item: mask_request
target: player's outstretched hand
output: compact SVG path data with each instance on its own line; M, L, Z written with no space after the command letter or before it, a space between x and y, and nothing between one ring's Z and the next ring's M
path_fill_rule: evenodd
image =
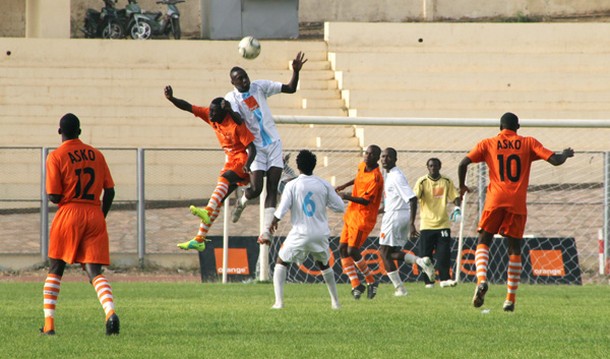
M460 199L462 199L465 193L470 192L472 191L466 186L464 185L462 186L460 186Z
M169 100L169 99L173 98L173 90L171 86L169 85L167 85L164 90L165 97Z
M298 52L298 53L294 60L293 58L292 65L293 71L298 72L302 69L303 64L307 62L307 59L304 59L305 54L301 52Z
M270 226L269 229L270 234L272 234L273 235L276 231L278 227L279 219L278 219L275 217L274 217Z
M569 158L574 156L574 150L571 148L567 148L563 150L563 155L567 158Z

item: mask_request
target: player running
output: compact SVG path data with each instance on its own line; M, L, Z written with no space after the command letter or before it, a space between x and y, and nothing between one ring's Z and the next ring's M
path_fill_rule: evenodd
M215 98L208 107L201 107L192 105L186 101L173 97L173 90L171 86L166 86L164 90L165 97L179 109L192 113L210 125L215 131L217 138L227 157L225 164L218 178L218 182L205 208L190 206L191 213L201 218L201 223L197 234L192 240L176 245L183 250L194 249L202 252L205 248L206 235L213 223L218 216L224 200L240 185L245 185L249 182L250 167L256 154L256 149L254 145L254 137L244 124L239 114L233 111L227 101L222 98Z
M355 179L335 188L339 192L353 185L352 193L339 193L340 198L350 201L344 216L344 223L339 246L343 271L349 277L352 287L352 295L357 301L366 289L368 298L373 299L377 292L378 284L361 254L360 249L375 226L380 205L383 194L383 178L378 163L380 157L381 149L376 145L369 145L364 154L364 161L359 164ZM367 287L361 284L356 268L364 275Z
M484 298L488 289L487 278L487 266L489 262L489 250L494 234L500 234L508 240L507 296L502 309L508 312L514 311L516 296L522 270L521 255L521 243L527 218L526 198L532 161L543 159L555 166L562 165L569 158L574 156L574 149L566 148L559 155L546 148L536 138L517 135L517 131L520 127L518 117L512 113L505 113L500 120L500 134L480 141L459 164L458 171L460 190L461 195L471 190L465 184L468 165L472 163L485 162L489 169L489 180L484 207L479 223L479 233L475 256L477 283L473 300L474 307L481 307L484 303Z
M305 261L308 255L311 255L321 270L331 298L331 306L334 310L340 308L334 272L329 265L331 255L328 240L330 233L326 211L327 207L337 213L344 212L345 206L342 200L328 182L312 174L316 164L316 155L307 150L301 150L297 156L296 161L300 175L295 179L287 183L284 189L279 206L275 212L269 231L272 235L276 230L279 222L290 210L292 227L279 251L274 271L273 279L275 296L275 303L272 308L277 309L283 308L283 293L289 264L295 262L300 264Z
M259 244L269 244L271 239L268 229L273 219L277 201L278 185L282 174L283 162L281 141L267 101L268 97L281 93L287 93L291 94L296 92L299 79L299 73L306 60L300 51L292 62L293 75L288 84L266 80L256 80L251 82L247 72L239 67L233 67L230 71L231 83L234 87L233 91L226 94L225 99L231 103L231 107L242 116L248 128L256 138L254 142L257 151L255 160L252 164L252 170L250 186L244 192L237 202L232 215L232 221L237 223L248 200L256 198L262 193L263 177L267 176L265 206L263 222L264 229L259 238Z

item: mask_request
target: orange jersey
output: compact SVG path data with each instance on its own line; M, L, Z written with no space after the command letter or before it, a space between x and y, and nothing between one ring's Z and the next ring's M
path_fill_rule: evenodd
M378 167L368 172L365 171L366 166L365 162L361 162L358 167L358 171L354 181L352 192L352 196L366 199L370 201L367 206L350 201L347 207L344 217L345 224L351 227L364 231L371 231L376 224L378 212L383 194L383 177Z
M473 162L485 162L489 168L489 175L490 181L487 191L484 210L491 210L502 207L509 208L512 213L519 214L526 214L526 199L532 162L541 159L547 160L555 153L546 148L535 138L521 136L512 130L504 129L497 136L481 140L466 156Z
M247 146L254 141L254 137L243 122L240 126L234 122L230 115L227 114L221 123L217 123L210 121L209 111L209 107L192 106L193 115L200 118L211 126L215 132L220 145L228 156L231 156L239 152L246 153Z
M59 204L60 207L68 203L89 204L101 207L101 193L104 188L114 188L114 183L105 159L101 152L92 146L85 144L79 139L66 140L55 150L49 154L46 164L46 190L48 194L57 194L63 196Z

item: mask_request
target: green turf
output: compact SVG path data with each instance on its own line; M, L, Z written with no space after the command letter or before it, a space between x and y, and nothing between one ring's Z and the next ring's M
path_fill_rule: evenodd
M285 309L270 310L274 298L272 284L128 283L112 283L118 311L121 319L121 334L117 337L105 337L102 309L91 286L86 283L63 282L56 313L56 337L47 337L37 334L43 322L42 301L42 283L0 283L0 357L7 358L223 358L464 358L606 358L610 350L610 287L602 285L567 286L543 285L521 285L515 313L506 313L501 310L506 288L501 285L491 285L483 309L489 309L489 313L470 307L474 284L464 284L454 288L424 289L423 283L407 284L409 296L395 299L391 286L383 283L375 300L352 300L347 284L338 285L343 310L331 311L327 290L323 284L288 284L285 290Z

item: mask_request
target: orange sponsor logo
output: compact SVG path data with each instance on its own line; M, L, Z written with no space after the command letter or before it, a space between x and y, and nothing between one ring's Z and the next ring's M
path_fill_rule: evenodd
M248 107L251 111L253 111L259 108L259 105L254 96L251 96L244 99L244 102Z
M249 268L247 252L246 248L228 248L228 255L227 274L232 275L250 275ZM223 273L222 263L223 263L223 248L215 248L214 251L216 263L216 269L218 275Z
M532 273L537 276L565 276L564 264L561 250L530 250L530 262L531 260Z
M438 198L440 198L444 197L445 194L444 189L443 187L434 187L432 190L433 197Z
M476 274L475 254L475 250L470 249L466 249L462 251L462 258L460 271L466 275L475 276Z

